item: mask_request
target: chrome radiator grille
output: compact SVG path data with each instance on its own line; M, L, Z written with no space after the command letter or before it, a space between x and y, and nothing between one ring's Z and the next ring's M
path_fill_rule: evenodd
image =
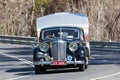
M58 61L62 60L65 60L66 56L66 42L62 40L59 40L52 43L51 51L52 55L52 56L54 60L60 60Z

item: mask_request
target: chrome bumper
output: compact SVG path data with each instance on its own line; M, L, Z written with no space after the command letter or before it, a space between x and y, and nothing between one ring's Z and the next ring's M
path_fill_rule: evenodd
M36 65L42 65L40 66L48 65L52 65L50 66L54 65L52 63L54 62L50 61L34 61L33 64ZM79 61L65 61L65 64L63 65L74 65L81 64L85 64L85 61L81 61L83 60Z

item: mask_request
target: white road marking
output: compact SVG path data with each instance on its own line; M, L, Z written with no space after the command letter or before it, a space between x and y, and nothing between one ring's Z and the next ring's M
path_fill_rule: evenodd
M0 54L5 56L13 58L23 62L24 63L29 65L33 67L34 66L32 62L22 58L19 58L19 57L7 54L2 54L0 51ZM22 76L14 78L4 79L7 80L15 80L25 78L30 76L31 75L27 76Z
M113 76L120 75L120 72L116 72L118 73L114 73L109 75L104 76L91 79L89 80L99 80L108 78Z
M7 79L4 80L15 80L25 78L30 76L21 76L19 77Z
M25 63L26 64L30 65L30 66L34 67L33 63L32 62L22 58L19 58L19 57L7 54L0 54L2 55L16 59Z

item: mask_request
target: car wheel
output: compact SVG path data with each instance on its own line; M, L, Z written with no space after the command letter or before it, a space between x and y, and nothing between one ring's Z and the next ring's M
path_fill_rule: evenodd
M35 74L45 73L46 71L47 70L43 67L39 65L35 65Z
M79 71L84 71L86 67L86 65L84 64L79 64L78 67L79 67Z
M41 73L41 69L39 68L42 68L38 65L35 65L35 74L40 74Z
M87 63L85 66L85 69L89 68L88 67Z
M89 68L88 67L89 61L88 57L86 57L86 60L85 69Z

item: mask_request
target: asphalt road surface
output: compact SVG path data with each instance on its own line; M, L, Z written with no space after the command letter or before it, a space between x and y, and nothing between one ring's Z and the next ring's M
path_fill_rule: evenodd
M76 69L64 69L50 70L46 73L44 74L36 75L34 72L34 68L32 64L32 50L33 50L32 46L18 45L4 44L0 43L0 80L120 80L120 52L115 52L91 51L91 54L92 58L88 67L88 69L83 72L81 72Z

